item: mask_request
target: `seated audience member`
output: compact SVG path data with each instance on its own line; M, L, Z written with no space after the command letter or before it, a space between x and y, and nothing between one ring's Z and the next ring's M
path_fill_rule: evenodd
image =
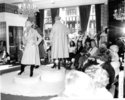
M2 64L9 64L10 62L10 57L8 53L7 52L5 47L3 47L3 50L0 55L0 62L2 62Z
M84 48L87 52L90 48L90 40L86 39L85 43L83 47L83 50Z
M90 48L90 39L87 38L85 42L85 44L82 51L81 51L79 55L80 55L78 61L78 69L81 70L83 64L88 58L89 57L88 52Z
M92 99L92 100L95 99L112 99L113 97L111 93L109 92L108 91L105 87L108 83L109 79L108 74L105 70L100 67L96 72L94 78L92 78L87 74L80 71L73 70L69 71L66 75L65 84L65 90L57 97L55 97L49 100L77 100Z
M84 36L85 35L81 32L83 31L78 31L79 37L78 36L78 41L82 41L82 40Z
M80 54L78 61L78 68L76 69L81 70L82 70L83 63L88 59L88 55L87 54L86 55L87 51L88 50L84 49L80 52L79 56Z
M69 51L69 61L71 61L71 59L75 57L75 50L76 48L75 43L72 39L70 42Z
M76 54L76 55L80 53L83 49L82 41L79 41L78 39L76 47L76 52L75 50Z
M81 55L80 54L81 51L83 50L82 41L77 41L77 45L76 50L75 59L74 66L77 67L78 67L78 61Z
M111 58L111 64L113 67L115 71L116 75L115 75L116 77L119 73L119 69L120 65L118 51L119 51L119 47L116 45L111 45L109 49L110 50Z
M83 61L84 63L89 57L93 57L98 55L97 54L98 49L96 45L96 43L94 39L92 39L90 43L91 43L91 47L90 47L88 51L88 49L84 49L84 48L83 46L84 51L84 55L80 56L80 55L79 53L78 58L76 55L77 59L76 57L77 60L76 61L78 60L77 65L77 67L78 65L80 69L83 65ZM80 57L81 57L81 58L80 59Z
M114 69L111 64L110 61L104 61L99 59L91 58L92 59L89 58L87 62L84 66L83 68L83 72L87 73L88 74L93 78L94 78L95 73L97 69L102 68L108 73L109 81L109 82L106 86L106 87L108 90L112 87L111 86L114 81L115 76L115 72Z
M96 45L96 43L94 39L92 39L91 42L91 47L88 52L89 56L96 56L97 55L97 51L98 49Z
M96 59L97 58L98 58L103 61L107 62L107 61L111 62L111 56L110 52L107 47L106 43L105 43L101 44L101 45L98 50L97 53Z

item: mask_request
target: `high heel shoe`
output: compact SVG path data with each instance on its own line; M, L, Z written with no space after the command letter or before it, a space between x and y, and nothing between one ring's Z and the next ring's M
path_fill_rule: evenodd
M56 64L54 62L54 65L50 68L56 68Z
M17 74L20 75L23 73L26 66L27 65L22 65L21 63L21 68L19 73Z
M58 65L58 69L60 70L60 62Z
M22 71L21 71L17 74L20 75L24 72Z
M35 67L36 69L40 67L38 66L37 64Z
M30 73L30 77L34 76L33 75L33 73Z

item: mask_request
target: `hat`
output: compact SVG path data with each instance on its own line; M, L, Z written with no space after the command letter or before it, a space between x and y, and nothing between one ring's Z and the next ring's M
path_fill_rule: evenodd
M30 21L31 23L35 23L35 17L28 17L27 21Z

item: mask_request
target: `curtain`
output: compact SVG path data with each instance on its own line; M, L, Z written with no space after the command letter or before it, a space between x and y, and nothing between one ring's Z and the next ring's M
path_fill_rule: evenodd
M59 15L59 8L52 8L51 11L52 23L53 25L55 22L55 17Z
M96 19L96 29L97 35L97 39L99 42L99 38L101 33L101 4L96 4L95 7Z
M85 31L86 31L88 23L90 12L91 5L82 5L84 6L79 6L80 19L81 23L81 28L83 34Z
M41 36L43 37L43 33L44 19L44 9L40 9L38 13L37 11L36 20L36 24L38 27L36 29ZM44 41L42 41L39 45L39 50L40 58L43 59L44 59L46 55L45 50L43 45L44 43Z
M41 30L43 33L43 29L44 19L44 9L40 9L38 13L37 11L36 20L36 24Z

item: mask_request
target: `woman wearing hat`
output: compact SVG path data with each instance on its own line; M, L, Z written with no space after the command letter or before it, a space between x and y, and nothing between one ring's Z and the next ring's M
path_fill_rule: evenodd
M32 22L29 20L27 20L25 24L26 29L25 30L23 35L23 39L24 49L22 58L21 63L21 71L17 74L20 75L24 72L25 65L26 66L31 66L30 69L30 77L34 76L33 75L33 70L35 66L39 66L40 65L40 61L39 52L38 46L42 39L41 35L33 28L32 29L33 22Z

